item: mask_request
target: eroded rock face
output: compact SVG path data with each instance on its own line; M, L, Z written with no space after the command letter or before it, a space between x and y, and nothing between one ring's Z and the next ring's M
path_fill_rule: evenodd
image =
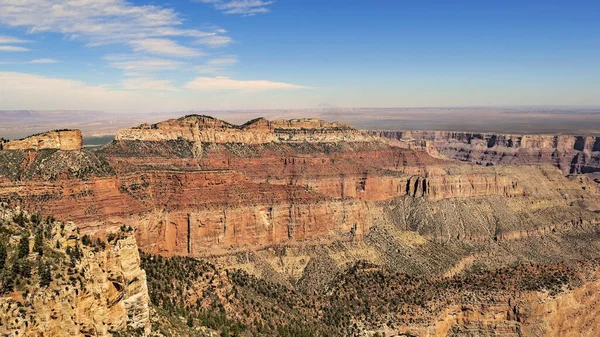
M31 150L56 149L66 151L80 150L83 146L82 136L80 130L59 130L55 131L51 131L27 137L20 140L9 141L0 145L0 150Z
M473 162L484 165L507 164L522 164L526 165L539 164L551 164L559 168L565 174L573 174L595 172L600 170L600 137L561 135L527 135L485 134L458 132L432 131L372 131L371 134L398 141L407 144L411 144L413 148L424 148L431 154L457 160Z
M170 120L152 125L144 124L132 129L120 130L115 137L117 141L131 140L154 141L162 141L182 139L193 142L196 146L201 147L200 143L241 143L249 145L262 144L274 142L329 142L374 140L373 138L353 128L349 124L333 123L315 119L302 119L269 121L263 118L252 120L240 126L231 124L208 116L191 115L182 118Z
M49 270L48 283L44 284L42 280L41 269L36 268L27 283L20 282L11 293L0 295L0 333L16 336L66 336L110 336L118 332L133 331L146 336L150 331L149 300L145 271L140 268L140 257L133 232L121 231L113 235L110 241L83 240L75 224L71 223L50 222L36 225L44 227L37 235L44 235L43 259L37 252L32 252L25 259L35 266L42 258ZM2 208L0 219L9 222L17 213ZM18 263L13 257L13 250L9 247L9 263Z
M244 323L250 336L261 327L304 323L335 335L371 336L376 332L430 336L517 336L589 331L560 321L553 313L578 314L577 307L596 304L581 297L585 291L554 301L580 285L578 271L592 270L585 266L575 270L568 267L600 257L599 215L600 205L598 186L588 175L565 176L556 163L534 158L549 151L597 151L586 142L550 142L545 137L518 139L519 149L502 165L482 165L448 160L443 146L425 137L389 140L367 136L347 125L313 120L272 121L260 119L238 126L205 116L192 116L122 131L116 140L98 152L49 150L0 151L0 199L62 219L77 220L81 233L102 236L123 225L135 227L135 240L144 254L155 306L173 310L177 327L184 326L180 314L191 311L190 326L205 318L217 308L229 319ZM71 327L74 321L82 327L72 333L102 334L128 327L146 331L146 319L143 274L136 266L139 257L130 233L108 241L108 250L90 246L77 268L89 286L75 287L63 326ZM463 161L470 161L476 150L501 152L501 148L514 149L517 139L451 141L455 148L465 148ZM187 256L216 262L223 270ZM596 290L596 285L584 286L587 292Z
M368 234L371 227L383 220L384 209L397 199L416 201L402 203L402 217L413 220L406 230L417 230L428 238L444 233L444 241L494 237L494 219L540 218L545 226L558 226L565 222L578 220L579 205L565 212L567 218L556 219L540 215L543 211L596 200L597 188L592 182L568 180L555 168L549 166L531 167L496 166L486 167L437 159L422 150L402 148L382 140L370 141L348 125L314 120L269 121L259 119L237 126L209 117L189 116L183 118L121 131L119 139L81 161L90 163L85 176L57 169L61 174L35 174L0 179L0 198L40 212L78 221L85 231L94 231L123 224L136 226L138 242L143 250L168 256L175 255L203 256L224 253L241 248L254 248L285 244L315 244L337 240L357 240ZM38 167L32 163L42 162L44 168L26 171L46 173L54 157L37 160L25 155L5 161L12 167ZM487 205L464 209L465 215L449 217L438 210L453 211L465 205L475 205L497 197L510 211L509 215ZM331 141L355 134L354 141L326 142L314 141L313 134L322 135ZM282 141L277 130L284 130L294 141ZM512 224L502 230L516 230ZM454 198L466 200L453 203Z

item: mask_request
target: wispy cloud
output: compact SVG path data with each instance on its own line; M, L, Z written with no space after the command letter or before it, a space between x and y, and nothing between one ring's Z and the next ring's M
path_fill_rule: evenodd
M237 57L233 56L225 56L218 58L212 59L208 61L204 64L196 67L195 69L199 72L205 74L219 74L224 72L226 67L239 63Z
M25 43L30 42L30 41L17 38L9 36L1 35L0 36L0 44L14 44Z
M308 87L280 82L276 82L265 80L236 80L231 78L218 76L219 77L198 77L185 85L186 89L213 91L237 91L252 92L287 89L306 89Z
M186 63L183 62L160 58L153 58L136 55L109 55L104 58L108 61L110 67L124 70L126 75L132 75L139 76L139 74L144 74L167 70L174 70L178 69Z
M116 91L98 86L91 86L79 81L57 78L52 78L36 75L12 72L0 72L0 84L2 88L3 97L0 103L0 109L23 108L46 109L60 108L61 109L83 109L95 106L113 107L135 99L131 94L125 91Z
M126 79L121 82L123 89L128 90L137 90L166 91L179 91L179 89L171 85L171 81L167 80L156 79L147 77L140 77L138 78L132 78Z
M134 51L139 52L147 52L152 54L156 54L177 57L198 57L204 54L193 48L186 47L179 44L172 40L160 38L150 38L152 39L135 40L130 43L132 46Z
M213 48L226 46L232 42L231 38L227 36L222 36L217 35L213 36L208 36L200 39L196 42L207 46L208 46Z
M41 59L37 59L29 61L28 63L35 64L47 64L58 63L58 61L53 59L47 58L43 58Z
M153 5L138 5L122 0L0 0L0 24L12 27L27 27L29 33L46 32L55 32L63 34L71 39L80 40L91 46L116 43L130 45L135 48L146 49L155 54L165 49L172 56L183 55L187 57L195 54L192 48L182 46L172 39L188 38L201 43L204 39L222 37L224 31L217 28L207 31L196 29L182 29L183 20L174 10ZM149 42L143 42L151 39L168 45L162 49ZM130 44L131 41L142 41L135 44ZM205 43L212 46L210 39ZM179 47L174 50L166 47Z
M29 51L29 49L27 48L22 47L18 46L2 45L0 45L0 51L11 52L22 52Z
M258 14L271 12L268 6L274 3L276 1L252 0L196 0L203 3L212 4L214 8L226 14L236 14L246 16L252 16Z

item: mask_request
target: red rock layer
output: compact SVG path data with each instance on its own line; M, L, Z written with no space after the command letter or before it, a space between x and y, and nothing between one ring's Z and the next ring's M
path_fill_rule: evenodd
M75 156L80 164L75 177L68 168L54 167L54 175L16 175L12 178L0 179L0 200L17 201L32 211L77 221L86 230L96 230L108 226L125 224L137 227L137 235L142 249L163 254L200 255L219 254L243 246L265 246L282 243L315 242L356 239L367 233L373 224L383 219L381 202L404 196L432 201L447 199L493 196L517 198L537 193L539 186L532 184L524 188L531 176L520 176L510 171L465 164L456 164L435 158L423 151L403 149L380 140L371 142L359 141L346 142L337 140L357 132L348 126L314 120L270 121L259 119L238 127L209 117L193 116L123 131L139 130L161 141L118 139L97 154L89 152L84 156ZM256 129L284 130L294 137L300 132L305 141L289 142L279 140L267 143L253 144L202 142L198 133L223 135L230 133L243 137L257 137ZM11 167L29 166L27 156L17 157ZM306 141L316 134L326 135L329 141ZM541 171L532 172L542 183L550 178ZM47 167L47 162L40 160L33 163ZM94 171L84 164L95 162Z

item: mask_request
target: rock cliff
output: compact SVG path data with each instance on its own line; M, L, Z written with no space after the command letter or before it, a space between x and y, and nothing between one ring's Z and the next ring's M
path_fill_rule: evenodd
M31 150L54 149L66 151L80 150L83 146L82 136L80 130L55 130L27 137L19 140L15 140L2 143L0 141L0 150Z
M274 142L323 142L358 141L373 140L374 138L353 128L349 124L333 123L315 119L301 119L269 121L263 118L258 118L241 125L235 125L208 116L190 115L177 119L173 119L152 125L144 124L134 128L119 131L116 136L117 141L133 140L150 141L162 141L182 139L192 142L198 146L202 143L242 143L248 145L262 144Z
M69 223L63 228L83 256L73 260L53 227L54 251L72 265L70 273L82 282L68 286L54 277L49 287L32 287L22 301L39 312L40 303L55 309L49 300L40 302L55 285L73 300L58 299L67 314L40 314L26 320L27 327L13 323L24 311L10 305L8 326L22 334L56 318L70 333L102 334L118 331L148 332L143 273L137 266L137 242L147 274L155 326L174 335L200 336L215 333L196 327L202 324L224 335L289 336L372 336L376 333L434 336L534 336L593 331L593 326L579 328L560 320L559 315L577 314L596 303L581 296L596 289L598 276L590 276L600 262L600 190L592 176L571 172L573 152L597 154L594 139L535 136L501 136L445 134L382 134L393 139L365 134L345 124L311 120L269 121L260 118L238 126L206 116L195 115L120 131L117 139L98 151L64 151L53 149L0 151L0 200L36 212L76 221L84 239ZM593 161L581 160L585 167L593 167ZM571 163L565 173L562 159Z
M488 134L461 132L423 131L373 131L369 133L410 145L414 148L423 148L433 155L485 165L506 164L523 164L527 165L538 164L553 164L566 174L588 173L600 171L600 137L561 135L526 135Z
M487 237L496 229L492 219L539 218L554 224L579 219L577 206L564 211L565 218L555 219L540 215L541 211L567 207L582 200L594 205L598 189L593 183L566 179L557 170L547 166L514 168L510 166L486 167L437 159L422 150L402 148L387 142L364 136L349 125L312 120L270 121L258 119L239 126L205 116L189 116L160 123L122 131L117 139L96 153L81 151L30 154L11 150L0 172L24 172L17 175L0 177L0 199L36 211L79 222L84 231L130 223L136 227L138 243L144 251L166 255L205 256L243 249L285 244L316 244L338 240L360 240L385 217L385 209L399 200L407 200L396 207L402 218L413 219L411 224L397 224L408 230L416 230L426 237L438 237L441 231L447 240ZM447 217L431 218L443 203L477 215L474 221ZM466 209L463 205L480 204L494 197L506 208ZM513 230L516 223L511 220L501 230ZM339 141L345 137L356 137L351 141ZM528 203L539 205L529 210ZM52 163L70 163L63 167Z
M111 235L108 241L101 239L93 240L87 236L81 236L76 226L72 222L60 223L49 218L45 221L36 216L30 216L23 212L7 209L2 206L0 210L0 220L3 224L4 234L0 243L8 253L0 271L1 280L0 297L0 331L3 335L20 336L42 335L47 336L110 336L117 333L133 332L142 335L150 333L149 300L145 273L140 267L140 259L134 235L125 229ZM27 243L23 249L22 240Z

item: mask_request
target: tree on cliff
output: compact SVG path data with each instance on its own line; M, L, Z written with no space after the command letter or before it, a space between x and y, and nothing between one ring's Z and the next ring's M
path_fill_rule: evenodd
M17 256L19 259L27 257L29 254L29 237L28 233L21 235L21 237L18 245L18 249L17 251L18 255Z
M46 287L51 283L52 279L51 273L50 266L49 264L44 263L42 259L40 259L38 263L38 272L40 279L40 286L45 287Z
M4 243L5 242L0 242L0 270L3 270L5 265L7 255L7 251L6 246Z
M38 253L41 257L43 254L43 234L41 230L39 230L36 234L34 243L34 247L33 251Z

